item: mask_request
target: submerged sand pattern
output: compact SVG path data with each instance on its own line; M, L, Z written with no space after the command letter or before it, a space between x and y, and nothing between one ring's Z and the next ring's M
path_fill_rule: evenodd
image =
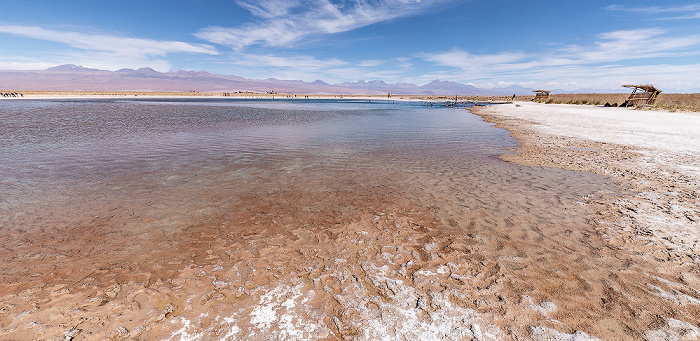
M419 148L389 149L349 155L337 159L282 157L255 169L221 161L225 167L209 167L171 173L150 172L120 177L117 182L80 189L61 201L28 205L4 217L2 242L2 337L9 339L309 339L445 339L464 340L555 339L691 339L698 336L697 274L666 267L670 263L615 245L595 221L610 221L607 203L619 190L605 177L579 172L516 165L498 160L495 155L466 153L436 144Z

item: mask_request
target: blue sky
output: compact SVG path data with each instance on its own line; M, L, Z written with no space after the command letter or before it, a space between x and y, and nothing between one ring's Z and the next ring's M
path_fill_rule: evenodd
M652 83L663 89L678 91L700 91L700 1L611 1L399 0L184 0L177 1L47 0L5 1L0 2L0 70L38 70L62 64L73 64L108 70L148 67L161 71L190 70L255 78L298 79L308 81L320 79L330 83L381 79L390 83L408 82L422 84L438 79L485 87L501 87L516 84L527 87L557 89L618 89L622 83Z

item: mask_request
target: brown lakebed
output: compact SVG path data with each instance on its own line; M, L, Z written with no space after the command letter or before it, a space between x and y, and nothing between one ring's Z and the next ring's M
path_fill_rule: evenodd
M498 156L517 144L506 133L462 109L426 108L417 103L332 101L128 100L31 101L3 103L1 230L0 338L9 339L262 339L538 339L575 337L637 339L673 324L678 329L699 313L697 305L673 302L659 292L690 302L698 298L635 253L612 245L591 220L599 219L605 198L617 195L618 187L604 176L558 169L522 166L502 161Z

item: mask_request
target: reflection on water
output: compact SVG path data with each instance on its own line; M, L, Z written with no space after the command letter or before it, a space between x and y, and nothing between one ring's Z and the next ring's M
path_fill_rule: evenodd
M2 158L0 169L4 206L35 200L45 202L67 196L74 190L105 190L114 186L123 187L124 180L137 178L145 182L222 170L231 172L272 171L293 167L325 166L330 171L352 158L366 162L374 158L387 159L400 169L425 162L425 156L435 156L467 158L494 155L513 144L503 131L490 128L476 117L463 110L445 109L426 109L418 104L383 102L366 103L300 100L296 101L170 101L152 102L95 100L51 102L40 101L4 103L0 134Z
M387 210L417 209L436 214L446 224L468 225L475 211L487 212L486 225L498 225L494 219L524 216L534 224L567 224L565 206L602 187L600 177L558 170L523 167L503 162L496 157L515 142L503 130L494 128L466 110L449 108L427 108L418 103L327 101L298 100L292 101L197 100L129 101L83 100L79 101L19 101L4 103L0 140L3 147L0 168L0 223L4 230L18 230L30 235L37 231L53 231L54 235L67 234L77 225L91 232L98 217L108 219L101 228L127 236L139 235L145 242L133 244L131 251L150 246L146 241L159 234L173 235L188 228L229 218L238 221L250 218L301 226L324 226L330 222L353 221L364 215ZM14 243L12 237L5 235L4 243Z

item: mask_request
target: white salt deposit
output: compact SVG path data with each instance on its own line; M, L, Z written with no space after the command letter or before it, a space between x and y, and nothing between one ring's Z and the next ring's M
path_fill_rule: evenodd
M455 306L449 300L449 292L431 292L426 295L392 276L387 266L377 267L371 264L367 264L362 266L375 286L387 288L383 292L390 300L374 299L367 299L368 295L364 286L356 285L342 296L337 298L344 307L353 307L364 322L359 339L368 340L409 339L416 340L459 340L473 338L479 340L498 340L503 338L503 334L499 328L482 319L476 311ZM429 271L420 271L420 276L437 276Z
M551 341L599 341L600 339L589 335L581 331L577 331L571 334L566 333L562 332L540 325L531 327L531 336L534 340Z
M522 119L536 123L535 129L555 135L576 137L601 142L623 144L634 147L652 150L664 150L669 152L696 155L700 152L700 135L696 132L700 131L700 114L696 113L633 110L628 108L611 108L592 106L545 104L526 102L517 107L513 105L499 105L488 108L483 112ZM694 168L696 176L700 169Z
M700 339L700 330L696 327L686 322L671 318L666 320L666 324L659 329L647 331L644 335L644 338L649 341L688 340L696 340Z
M665 291L658 287L651 284L647 283L647 285L657 291L655 294L660 297L673 301L681 305L692 304L696 305L700 305L700 300L674 290L670 292Z
M522 296L528 303L528 307L538 312L542 315L549 318L549 313L553 312L557 310L557 306L554 302L544 301L537 304L533 301L531 297L524 295Z
M172 334L167 340L192 341L201 340L203 335L203 334L193 327L191 321L181 317L179 318L175 318L171 320L171 324L180 324L181 328L172 333Z

